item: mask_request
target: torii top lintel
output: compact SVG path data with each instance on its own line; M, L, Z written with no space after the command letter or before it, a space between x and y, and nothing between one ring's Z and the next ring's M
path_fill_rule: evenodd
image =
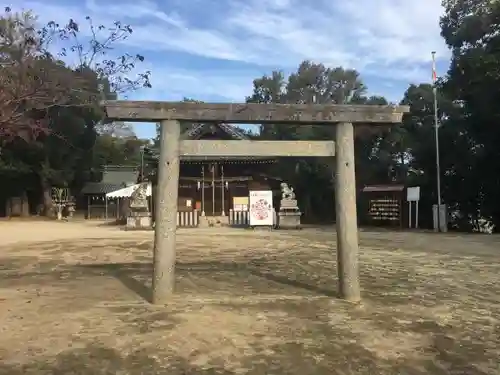
M157 122L163 120L173 120L193 122L214 122L256 124L277 123L282 123L326 125L342 122L380 125L401 122L403 114L409 112L409 107L389 105L382 106L374 105L347 105L325 104L281 104L231 103L206 103L147 101L105 101L101 104L106 110L107 117L112 120L147 122Z

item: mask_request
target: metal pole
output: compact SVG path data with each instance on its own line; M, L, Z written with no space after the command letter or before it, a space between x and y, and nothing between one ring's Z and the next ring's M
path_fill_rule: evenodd
M140 182L144 181L144 146L141 146L141 180Z
M441 220L440 216L441 204L441 180L440 163L439 140L439 131L438 108L437 96L436 77L436 65L435 56L436 52L433 51L432 54L433 81L434 110L435 141L436 157L436 167L437 189L437 223L438 231L441 231Z
M224 182L224 174L223 165L221 165L221 185L222 207L222 216L225 216L225 206L224 202L225 198L224 189L225 189Z
M202 211L201 216L205 216L205 166L203 163L202 168L202 182L201 186L202 192Z
M212 216L215 216L215 164L212 164L212 202Z

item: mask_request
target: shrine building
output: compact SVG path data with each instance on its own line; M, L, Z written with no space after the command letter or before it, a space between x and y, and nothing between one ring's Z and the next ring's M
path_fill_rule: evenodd
M270 166L278 161L274 158L246 156L245 157L181 156L179 181L178 212L185 212L197 210L201 216L216 218L227 217L230 212L248 211L249 199L249 191L254 190L273 190L274 204L278 203L280 195L280 187L281 179L269 175ZM224 123L207 123L203 124L196 124L181 135L181 140L251 140L251 138L235 127ZM159 150L149 148L144 150L145 163L150 166L150 178L155 186L159 154Z

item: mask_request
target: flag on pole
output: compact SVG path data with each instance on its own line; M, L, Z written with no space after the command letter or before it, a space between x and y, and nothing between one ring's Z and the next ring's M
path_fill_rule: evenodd
M433 52L432 55L432 80L433 84L435 84L437 80L436 65L435 56L435 52Z

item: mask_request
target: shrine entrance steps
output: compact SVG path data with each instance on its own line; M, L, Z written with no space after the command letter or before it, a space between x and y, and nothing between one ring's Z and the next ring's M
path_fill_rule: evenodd
M211 227L216 227L229 226L229 217L227 216L200 216L199 220L199 226L204 228Z
M248 211L239 211L229 210L228 214L224 216L220 215L208 216L199 216L199 227L207 228L210 227L225 227L242 228L246 228L250 227L250 216ZM273 226L277 226L277 213L273 208Z

